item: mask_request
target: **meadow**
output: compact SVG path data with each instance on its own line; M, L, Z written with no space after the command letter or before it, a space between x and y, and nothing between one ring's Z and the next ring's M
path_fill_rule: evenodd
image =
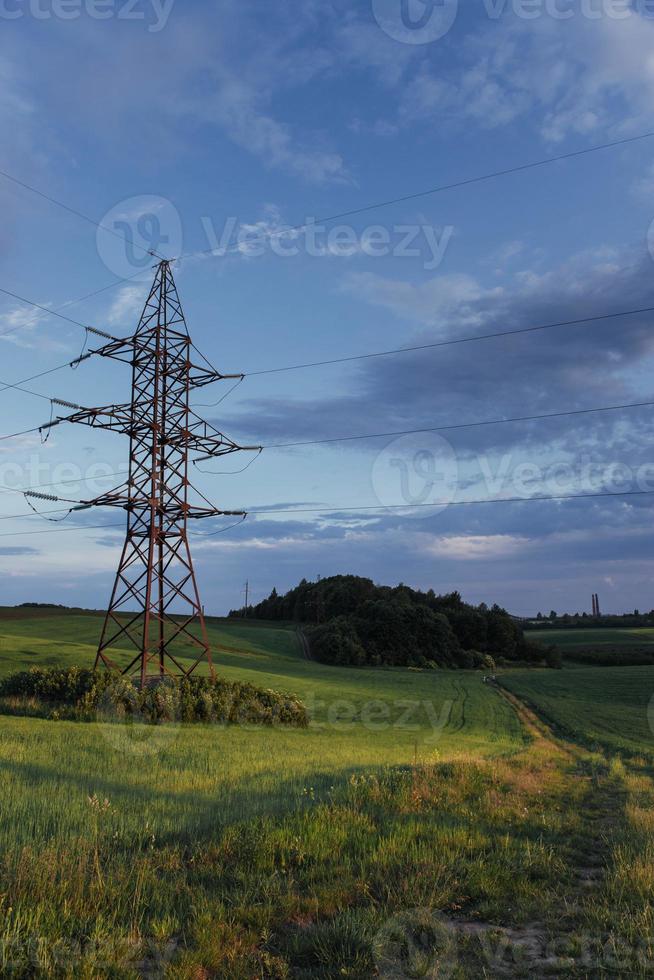
M627 628L600 627L596 628L528 630L527 637L548 645L553 644L558 648L565 659L573 663L594 666L633 666L654 665L654 629L649 627Z
M647 627L625 628L603 627L591 628L547 629L528 630L527 635L530 639L545 643L551 643L563 649L567 649L579 646L650 646L654 648L654 628Z
M648 976L654 963L651 899L654 886L654 828L647 731L638 720L654 671L626 680L619 704L628 714L622 733L642 749L641 759L566 739L524 704L538 703L547 718L554 704L578 693L565 718L582 713L584 735L592 737L593 718L612 707L599 682L613 670L511 671L501 675L506 695L469 671L368 670L325 666L308 661L292 626L211 621L217 669L225 676L297 694L308 704L313 720L308 730L189 725L133 726L0 716L0 975L23 977L159 977L234 980L349 977ZM0 660L3 673L35 665L90 664L101 622L95 615L0 615ZM619 734L617 716L606 728Z
M561 671L513 671L503 676L502 683L510 690L531 704L563 733L585 744L631 755L654 756L654 666L628 667L568 667Z

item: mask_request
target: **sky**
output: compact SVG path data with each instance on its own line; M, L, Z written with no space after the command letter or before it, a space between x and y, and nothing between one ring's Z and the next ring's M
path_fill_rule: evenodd
M283 5L247 0L0 0L0 210L0 362L0 385L13 384L77 358L87 338L82 327L21 302L15 295L119 337L134 332L154 272L148 248L170 257L192 340L221 372L251 374L234 390L227 380L193 394L196 409L239 443L273 446L439 427L437 431L278 448L226 457L193 468L193 483L221 508L250 510L247 522L213 519L191 537L200 589L207 612L222 613L241 604L246 579L254 602L306 579L346 572L442 592L458 589L469 602L497 602L517 615L590 609L593 591L606 612L653 608L652 513L654 490L652 406L482 426L470 424L653 401L654 315L628 312L654 306L654 139L628 140L654 130L654 4L644 0L287 0ZM103 508L56 524L34 514L19 489L35 487L80 501L112 489L127 464L127 442L119 435L61 424L43 444L38 431L0 441L0 552L3 605L33 601L105 607L124 536L121 513ZM14 388L0 389L1 435L35 427L50 420L52 396L88 407L130 400L126 366L92 358ZM273 369L423 344L423 350L288 371ZM607 143L619 145L481 181L468 180ZM562 322L568 326L424 349L426 345ZM56 503L32 500L38 511L54 510ZM580 494L589 499L530 500Z

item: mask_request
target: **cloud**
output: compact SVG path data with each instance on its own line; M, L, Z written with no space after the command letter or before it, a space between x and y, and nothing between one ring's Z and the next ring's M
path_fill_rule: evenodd
M186 151L196 138L199 125L220 134L268 167L315 184L350 181L348 170L327 129L319 125L295 126L280 96L300 89L330 70L334 57L315 40L316 12L312 3L290 5L289 9L253 7L228 1L191 10L178 4L165 30L149 38L146 45L139 30L122 31L121 24L106 20L101 29L87 18L61 23L53 19L49 26L53 40L49 46L39 48L39 77L57 77L57 85L39 91L40 104L52 115L65 113L74 99L77 125L91 125L99 138L104 138L107 153L150 152L154 142L168 158ZM166 98L161 100L161 66L165 66ZM29 48L22 49L17 39L18 57L29 63ZM63 70L62 61L75 64L75 73ZM139 95L134 98L133 77L139 76ZM96 85L97 78L111 80L111 84ZM97 128L97 118L104 120L104 127Z
M24 305L20 307L15 307L0 314L0 340L20 347L31 348L35 346L33 340L30 335L41 322L45 314L41 313L33 308Z
M517 18L508 5L500 18L465 23L467 30L460 34L456 48L448 48L449 59L421 60L403 87L398 117L407 125L434 118L458 127L472 123L482 129L498 129L522 119L537 127L543 139L554 144L571 135L589 136L595 132L628 133L652 122L654 87L654 19L640 16L634 9L626 19L618 20L607 15L587 19L578 7L568 21L546 15L528 19Z
M341 155L327 147L311 146L304 140L298 141L291 126L275 118L261 107L262 94L267 89L252 84L239 75L228 73L224 68L216 82L215 92L204 106L197 105L191 110L224 128L231 140L250 153L258 157L268 166L285 171L313 183L346 182L349 178Z
M457 560L465 560L492 559L514 555L530 543L527 538L507 535L467 535L465 536L449 536L435 539L428 545L426 550L432 555Z
M107 314L107 322L113 326L118 325L124 325L126 321L132 321L142 309L144 300L143 295L143 287L140 285L123 287L116 296Z
M401 317L408 317L428 325L434 325L443 320L454 318L459 326L474 326L483 322L483 304L498 299L504 294L500 287L484 288L472 276L465 274L446 274L419 284L395 279L388 279L372 273L352 273L344 280L343 287L345 291L362 298L374 305L385 308Z
M388 432L539 414L647 400L653 394L642 371L654 354L652 315L645 313L468 344L461 343L361 362L350 367L349 393L310 399L270 398L245 401L239 415L221 420L231 433L266 443L335 438L344 434ZM490 287L470 276L438 276L422 284L365 273L347 278L348 290L364 304L386 309L406 327L397 346L432 343L574 320L605 313L654 306L652 260L641 253L600 249L574 256L547 272L520 274L502 288ZM462 455L481 448L487 453L524 447L537 451L536 462L547 462L553 452L559 460L585 453L619 461L631 453L630 463L644 461L642 443L649 420L648 408L627 414L600 415L540 423L499 425L442 432ZM361 453L380 452L384 440L344 444L336 448Z

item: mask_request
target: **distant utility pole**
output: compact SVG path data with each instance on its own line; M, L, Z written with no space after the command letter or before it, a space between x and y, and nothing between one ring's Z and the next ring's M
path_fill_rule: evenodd
M137 678L141 685L168 675L188 676L204 661L214 675L211 652L187 537L187 522L226 514L246 517L244 512L220 511L203 498L207 506L189 503L189 461L212 458L243 449L193 412L188 400L191 392L220 379L242 375L222 375L209 365L198 366L192 362L193 348L168 260L159 263L136 333L120 340L104 333L109 342L79 359L97 355L128 363L132 372L131 402L93 408L58 402L76 410L72 415L51 420L43 429L68 421L122 433L130 437L129 474L126 483L92 500L82 501L74 510L98 506L118 507L127 513L126 537L96 657L96 667L117 668L110 655L126 641L133 655L122 673ZM194 650L190 661L179 662L189 654L178 650L180 643Z

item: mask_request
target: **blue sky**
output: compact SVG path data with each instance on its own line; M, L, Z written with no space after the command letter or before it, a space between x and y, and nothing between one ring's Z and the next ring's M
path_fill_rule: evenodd
M398 0L207 3L142 0L4 0L0 5L0 79L1 169L136 242L184 259L174 270L193 340L222 371L252 371L654 305L650 225L654 217L654 139L370 211L279 239L280 229L519 164L654 130L654 10L616 0L422 3ZM212 613L237 605L247 577L256 599L301 579L347 571L442 591L457 588L471 601L498 601L516 613L588 608L594 590L607 611L652 607L652 496L461 506L463 500L653 487L651 408L596 415L266 452L245 471L240 456L205 465L214 475L196 473L198 486L223 508L323 508L334 513L256 514L240 528L193 543L202 597ZM205 414L237 440L268 445L631 403L651 399L652 314L643 314L533 334L302 371L253 376ZM0 286L53 309L138 272L139 250L1 177ZM20 494L2 492L0 516L27 515L2 522L3 603L37 600L104 606L118 558L121 528L69 530L33 517ZM87 479L125 466L127 444L119 437L61 425L42 446L37 433L0 443L0 484L25 487L84 477L85 483L51 488L75 499L112 487ZM77 356L84 331L5 296L0 299L0 382L15 382ZM92 360L27 384L36 392L88 405L127 400L129 379L123 367ZM134 330L152 272L146 264L141 276L64 310L67 315L121 336ZM3 433L36 426L51 416L48 401L10 389L0 392ZM446 500L454 505L362 513L349 507ZM112 524L115 512L76 517L76 523ZM195 403L218 401L227 383L197 394ZM240 244L225 254L205 254L236 235Z

